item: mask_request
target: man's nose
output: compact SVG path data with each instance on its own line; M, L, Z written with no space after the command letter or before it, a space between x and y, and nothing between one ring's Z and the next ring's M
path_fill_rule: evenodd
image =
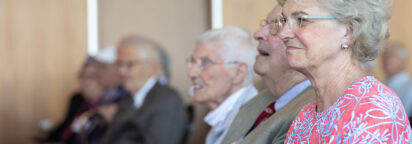
M200 72L200 67L196 64L195 64L191 66L190 65L188 73L189 77L194 78L192 77L197 77Z
M259 28L254 34L254 39L259 41L260 40L266 40L266 37L269 33L268 28L267 26L269 25L265 25L265 26Z

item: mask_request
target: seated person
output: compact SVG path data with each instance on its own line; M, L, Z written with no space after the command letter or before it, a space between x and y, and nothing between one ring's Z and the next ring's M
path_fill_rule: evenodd
M252 37L249 33L235 26L227 26L220 29L216 29L210 30L201 35L197 41L196 46L192 55L187 61L189 70L188 74L192 82L194 90L194 102L204 104L211 111L205 116L204 120L212 127L206 138L206 144L220 144L240 107L254 97L258 92L253 85L253 79L254 75L253 68L253 64L255 60L256 52Z
M82 113L90 109L94 108L98 105L98 101L103 92L101 87L98 83L95 73L96 69L93 64L94 60L89 56L79 73L80 88L79 92L75 93L71 99L70 102L68 111L64 120L59 126L50 133L46 141L49 142L75 143L80 141L78 133L81 130L74 125L74 121L79 118Z
M127 92L121 84L121 80L120 75L115 64L116 59L117 55L117 51L115 46L109 46L99 50L99 52L94 57L96 62L95 63L97 69L96 74L98 81L103 88L104 92L100 100L100 105L103 105L115 103L119 101L123 96L127 95Z
M303 106L314 100L315 94L310 82L303 74L291 68L288 64L286 53L286 47L281 40L275 31L270 29L276 17L281 16L281 6L277 5L268 14L264 24L255 34L255 39L259 42L257 49L259 53L256 57L256 61L254 65L254 69L257 74L261 76L268 89L260 92L258 96L251 100L240 108L239 112L229 129L227 134L222 143L231 143L235 142L247 144L252 143L283 143L290 126Z
M407 71L408 59L408 52L405 46L399 42L389 41L385 46L383 51L382 58L382 62L384 71L386 75L386 85L390 88L399 96L402 103L409 118L412 116L412 81L410 75Z
M122 144L135 143L174 144L181 143L184 136L186 121L185 108L180 96L177 92L166 83L159 81L163 75L162 64L159 52L159 46L152 41L138 36L131 36L121 40L117 47L117 60L116 64L122 79L124 88L129 91L131 95L124 98L116 105L104 108L99 111L110 124L107 132L102 141L103 144Z

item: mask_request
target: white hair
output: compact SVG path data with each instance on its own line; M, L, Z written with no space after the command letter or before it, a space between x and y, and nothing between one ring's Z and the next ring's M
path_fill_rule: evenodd
M94 57L97 61L107 64L114 64L116 60L117 56L117 52L116 47L117 46L111 45L109 46L108 46L98 51L98 52Z
M246 77L243 82L243 85L247 85L252 83L255 73L253 69L253 66L255 62L255 57L257 54L255 41L254 40L250 33L238 27L234 26L226 26L219 29L213 29L208 31L200 36L197 41L197 44L203 44L211 42L218 42L220 46L220 54L226 62L231 61L243 62L247 64L248 72Z

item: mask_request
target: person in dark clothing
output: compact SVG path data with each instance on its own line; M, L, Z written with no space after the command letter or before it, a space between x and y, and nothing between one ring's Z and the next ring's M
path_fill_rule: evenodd
M99 100L103 92L102 87L98 84L95 73L96 69L93 63L93 59L90 57L88 57L79 74L80 90L74 94L71 98L68 110L66 116L62 123L58 125L55 129L50 132L45 142L52 142L75 143L81 143L82 139L79 134L82 130L78 127L76 127L75 121L85 112L96 107L99 103Z

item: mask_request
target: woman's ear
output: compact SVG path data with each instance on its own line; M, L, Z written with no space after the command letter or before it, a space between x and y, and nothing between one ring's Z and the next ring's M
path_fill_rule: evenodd
M352 44L351 40L352 42L353 34L353 26L350 24L345 24L345 33L344 35L342 44L346 44L350 45Z

